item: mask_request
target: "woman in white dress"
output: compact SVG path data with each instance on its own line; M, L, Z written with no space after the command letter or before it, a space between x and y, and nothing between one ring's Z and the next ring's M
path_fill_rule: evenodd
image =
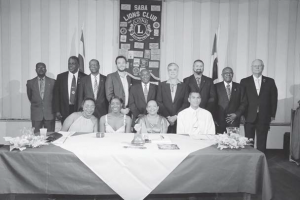
M64 122L61 131L76 132L97 132L98 128L97 123L97 118L93 115L95 108L95 100L92 98L87 98L83 100L82 105L82 111L78 112L75 112L68 116Z
M116 96L111 99L110 104L111 112L106 115L102 116L100 119L100 132L111 133L130 133L131 122L131 118L128 116L121 113L121 110L123 106L123 100Z

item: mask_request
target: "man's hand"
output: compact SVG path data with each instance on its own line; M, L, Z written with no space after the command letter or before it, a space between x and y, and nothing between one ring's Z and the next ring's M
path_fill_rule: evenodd
M56 118L59 120L63 119L62 118L62 116L60 112L57 112L56 114Z
M242 124L245 124L245 120L246 121L244 116L241 116L241 120L240 120Z
M129 112L130 111L129 108L124 108L126 109L121 109L121 113L125 115L127 115Z
M226 122L232 124L235 119L236 119L237 115L234 113L230 114L228 114L226 118Z
M171 125L175 125L174 124L177 119L177 117L175 114L174 116L170 116L167 118Z

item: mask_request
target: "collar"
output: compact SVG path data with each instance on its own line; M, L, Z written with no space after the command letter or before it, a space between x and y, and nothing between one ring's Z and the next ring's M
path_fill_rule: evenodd
M258 78L257 79L253 74L254 81L255 80L259 79L257 80L261 81L262 79L262 75Z
M68 72L68 76L72 76L72 78L74 74L76 78L78 77L79 69L77 72L73 74L73 72L72 74L69 70Z
M178 84L182 82L177 79L175 84ZM166 83L172 84L174 84L169 81L171 80L167 80Z
M198 107L197 109L195 109L190 106L189 109L190 110L194 112L194 111L198 111L202 108Z
M39 82L41 80L45 80L45 76L41 78L38 76L37 75Z
M223 80L225 87L226 88L228 84L230 85L230 88L232 88L232 81L229 83L226 82L224 81Z
M126 71L124 76L122 76L119 72L118 70L117 72L121 79L122 78L126 78L127 74L127 73Z
M149 82L146 84L142 82L141 81L142 85L143 86L147 85L147 88L150 84L150 82Z
M196 79L199 78L201 79L202 78L202 74L200 75L194 73L194 76Z
M91 73L91 77L99 77L100 75L100 74L99 72L96 76L92 74Z

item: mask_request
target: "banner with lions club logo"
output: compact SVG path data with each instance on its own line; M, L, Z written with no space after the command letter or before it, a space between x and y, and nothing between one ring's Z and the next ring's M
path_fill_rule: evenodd
M160 57L161 54L160 49L161 21L162 2L154 0L120 0L120 24L119 31L120 35L119 42L119 55L125 56L128 60L128 71L134 79L139 79L139 72L144 69L148 69L151 73L151 81L159 81Z

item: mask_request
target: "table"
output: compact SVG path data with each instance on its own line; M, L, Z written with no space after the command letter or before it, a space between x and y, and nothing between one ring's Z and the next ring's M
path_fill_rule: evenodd
M272 196L271 185L267 163L264 154L250 146L240 150L218 150L215 145L210 147L191 153L174 171L153 190L151 194L170 194L203 193L238 193L261 194L263 199L269 200ZM50 145L35 149L28 149L22 152L14 151L10 152L8 146L0 147L0 194L56 194L101 195L115 195L116 193L87 167L72 153L54 145Z

